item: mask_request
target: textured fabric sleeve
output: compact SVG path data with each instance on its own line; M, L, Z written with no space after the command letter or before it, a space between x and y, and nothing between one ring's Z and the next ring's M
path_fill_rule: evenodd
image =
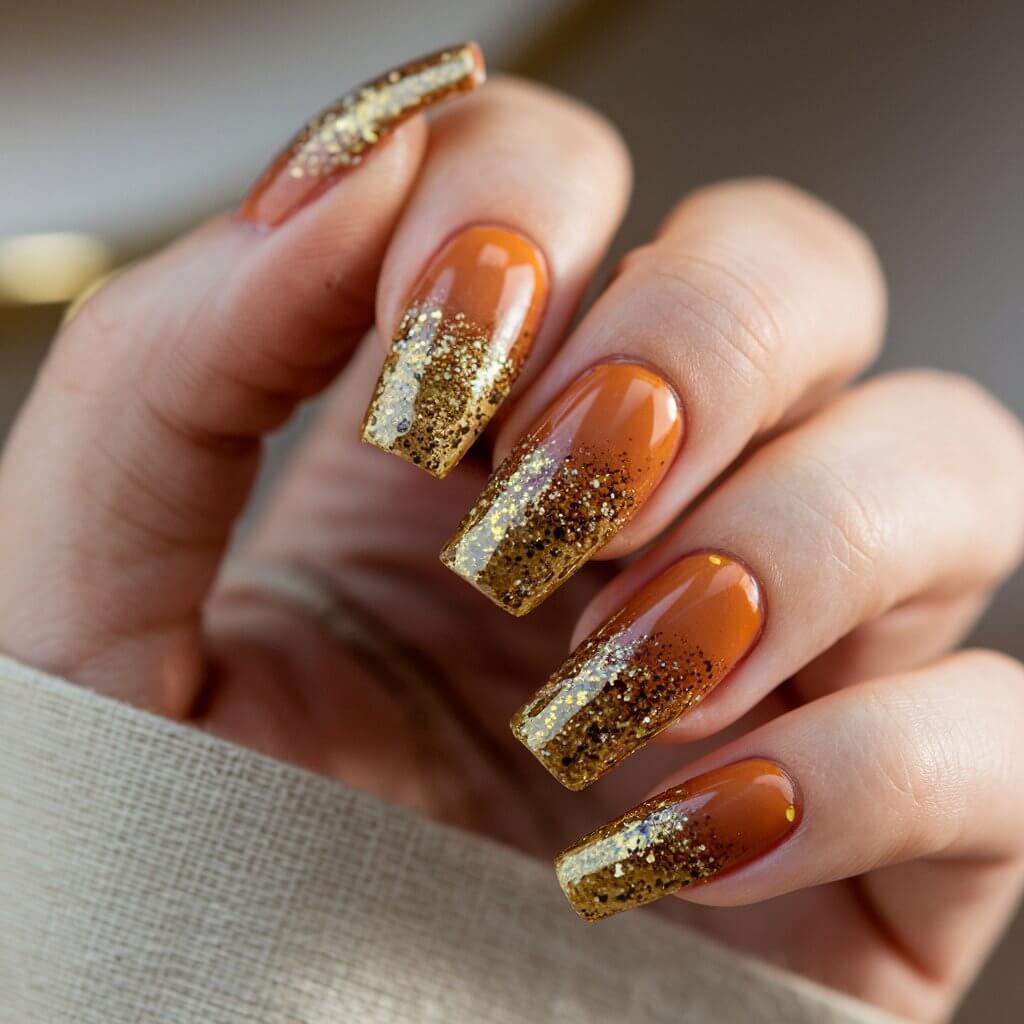
M545 1024L790 1022L828 1024L891 1020L870 1008L728 951L641 912L588 928L566 906L549 867L506 849L418 818L331 782L0 659L0 1021L21 1024L334 1024L345 1022Z

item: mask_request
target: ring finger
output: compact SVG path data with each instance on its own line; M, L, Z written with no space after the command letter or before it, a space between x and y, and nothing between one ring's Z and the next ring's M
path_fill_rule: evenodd
M916 1019L945 1019L951 1002L971 978L1013 906L1021 883L1021 752L1018 737L1024 706L1021 665L990 652L971 651L944 658L924 669L859 684L784 715L708 755L658 786L659 794L579 842L556 860L559 878L575 910L589 921L680 891L690 901L718 907L748 904L856 877L849 887L803 893L813 904L813 944L801 930L801 904L791 899L761 905L772 954L791 967ZM750 941L750 917L716 916L716 923L732 941Z
M974 384L935 372L911 372L884 377L853 390L796 428L767 444L706 498L668 537L611 583L582 618L580 632L611 616L585 640L515 721L517 735L558 779L573 789L587 785L674 722L671 739L685 742L713 734L742 716L774 688L857 627L898 608L902 614L919 603L913 661L931 657L959 638L959 624L948 608L976 608L980 598L1017 562L1024 519L1024 451L1018 424ZM906 651L889 651L890 668L907 667Z

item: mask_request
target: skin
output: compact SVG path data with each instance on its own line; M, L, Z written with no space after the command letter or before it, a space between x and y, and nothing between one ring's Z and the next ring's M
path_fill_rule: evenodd
M1024 444L1019 423L971 381L920 370L849 385L880 347L886 301L877 260L861 233L821 203L778 182L732 182L685 198L649 245L633 253L575 331L568 326L629 196L629 162L613 130L588 110L524 83L499 82L441 112L430 126L414 118L351 174L272 231L225 215L114 280L64 328L0 462L0 650L89 687L546 856L665 786L748 756L777 759L799 785L804 810L796 833L766 857L687 893L676 912L718 939L913 1019L942 1020L979 969L1022 884L1024 671L992 652L949 654L1020 556L1024 518ZM618 355L654 365L676 389L687 415L687 441L656 493L596 560L526 619L513 620L440 566L436 554L499 460L553 398L593 362ZM687 551L715 548L738 556L761 580L769 616L757 649L699 709L591 790L567 794L514 742L506 722L576 643L650 578ZM552 279L547 308L529 363L484 445L444 482L357 441L361 418L407 293L438 246L460 226L481 222L510 224L542 247ZM320 416L239 555L306 566L377 621L381 642L410 650L435 684L426 708L335 641L317 620L259 589L216 582L227 543L257 475L262 437L329 386ZM653 548L626 569L616 560L655 540Z

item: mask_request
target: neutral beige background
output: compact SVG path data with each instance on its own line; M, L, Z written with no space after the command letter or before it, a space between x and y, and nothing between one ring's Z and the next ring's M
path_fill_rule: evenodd
M75 228L96 231L130 254L239 193L281 133L322 100L390 61L463 36L478 36L498 64L516 66L588 100L608 114L626 135L636 159L638 194L615 251L642 240L674 199L698 183L726 175L770 173L784 176L821 194L860 222L877 242L892 288L891 341L881 367L930 364L972 373L1021 413L1024 409L1024 258L1024 66L1019 57L1024 8L1011 3L935 4L920 2L847 4L625 2L565 3L487 0L375 3L313 2L285 7L267 2L161 5L104 0L72 14L53 5L0 4L0 120L8 141L0 167L0 232ZM55 310L0 310L0 430L4 429L56 322ZM1024 1017L1024 924L1020 920L958 1017L961 1022L1000 1021ZM1024 657L1024 576L1018 574L978 630L977 639Z

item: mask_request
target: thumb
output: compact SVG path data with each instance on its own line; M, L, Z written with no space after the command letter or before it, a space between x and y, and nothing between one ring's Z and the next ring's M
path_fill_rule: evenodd
M243 206L243 217L221 217L117 278L84 306L62 331L8 441L0 465L0 651L116 697L174 717L186 714L201 682L200 612L237 518L256 476L263 434L281 425L301 400L319 392L337 375L373 318L374 288L383 252L424 154L427 127L420 116L408 122L366 163L353 167L366 149L418 107L476 84L482 75L476 47L464 47L404 68L353 94L309 126L290 149L307 178L319 166L314 185L291 173L287 159L279 158ZM384 103L379 94L401 86L405 75L424 80ZM310 157L311 140L324 140L328 121L334 133L320 156ZM449 66L438 88L436 75L456 57L461 58L461 86Z

